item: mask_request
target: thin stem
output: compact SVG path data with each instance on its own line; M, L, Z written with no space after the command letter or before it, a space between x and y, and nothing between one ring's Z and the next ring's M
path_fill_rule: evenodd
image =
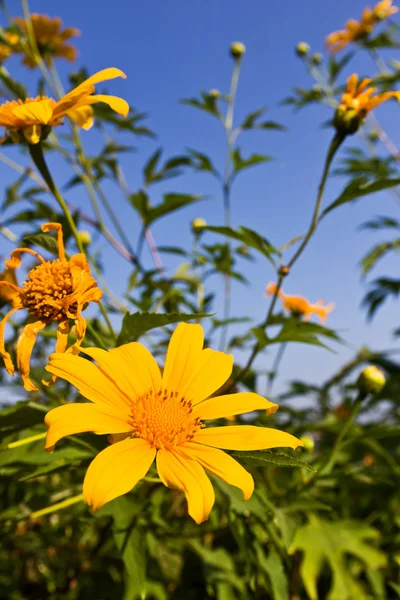
M317 225L325 185L333 159L337 151L344 139L344 137L337 132L332 140L328 150L322 175L318 190L317 198L310 226L299 248L286 267L287 275L291 268L303 252L314 232ZM250 356L246 364L236 377L232 379L226 388L224 388L224 394L228 393L236 384L250 369L256 357L262 348L262 346L258 340L254 345ZM266 329L270 322L284 276L279 271L275 292L273 296L265 319L261 326L262 329Z
M270 372L268 376L267 385L267 395L271 395L274 382L275 382L279 368L281 362L285 351L287 347L287 343L282 343L279 347L273 364Z
M53 180L45 160L41 141L37 144L30 144L28 145L30 155L34 163L60 207L68 223L80 253L84 253L84 249L81 241L74 221L67 205L56 185Z
M344 135L337 132L331 142L328 151L320 183L318 189L318 194L310 226L300 246L290 261L287 266L290 269L295 263L303 252L314 232L317 226L325 186L331 164L336 153L345 138Z
M235 102L239 80L241 60L235 60L231 81L230 90L225 122L225 127L227 139L227 149L224 173L223 190L224 220L224 224L227 228L231 226L231 204L232 168L232 156L234 140L233 129L233 122ZM224 279L224 299L223 320L225 321L229 319L231 307L231 279L229 274L225 274ZM226 347L228 332L228 324L222 327L219 346L221 351ZM228 241L229 257L231 250L231 245Z
M82 493L78 495L74 496L53 505L39 510L31 513L29 516L29 520L36 519L45 515L50 514L59 510L61 510L79 502L83 502L84 498Z
M57 96L57 91L53 84L52 79L44 62L41 56L37 45L32 23L31 16L27 0L22 0L22 5L24 17L27 27L27 31L30 48L34 60L41 71L44 78L51 91Z

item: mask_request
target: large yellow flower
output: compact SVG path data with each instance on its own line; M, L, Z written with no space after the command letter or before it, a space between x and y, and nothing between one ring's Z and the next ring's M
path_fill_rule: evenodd
M377 88L368 86L372 80L368 78L362 79L359 83L357 74L353 74L348 78L345 92L342 96L334 118L334 124L337 130L346 135L354 134L362 124L369 112L370 112L378 106L389 99L394 98L400 99L400 92L392 91L381 93L377 93Z
M46 62L50 63L53 58L64 58L70 62L75 61L77 56L77 48L65 42L72 38L80 35L80 30L70 27L62 29L62 20L59 18L51 18L47 15L32 14L31 19L33 33L39 53ZM32 68L37 66L30 53L27 53L24 44L20 44L21 50L25 55L22 63ZM28 33L28 27L26 22L23 18L17 17L12 20L26 37Z
M345 48L350 44L366 38L373 30L378 23L383 20L398 12L399 8L392 6L392 0L382 0L372 9L366 7L363 12L360 21L351 19L346 22L344 30L333 32L326 39L326 45L331 53L335 53L339 52Z
M94 95L95 84L118 77L127 77L123 72L115 68L108 68L94 74L58 101L48 97L40 96L23 100L10 101L0 105L0 126L6 127L6 133L17 143L25 139L31 144L36 144L47 136L51 128L62 124L63 117L68 116L80 127L87 130L93 126L93 111L91 105L100 102L107 104L112 110L125 117L129 111L129 106L125 100L114 96L98 94Z
M109 351L93 348L82 349L96 364L74 354L55 354L51 356L47 370L54 375L63 378L78 388L79 392L94 403L68 404L51 410L44 419L49 429L45 449L52 451L57 441L66 436L84 432L110 435L109 440L111 445L97 455L88 468L83 485L84 500L96 511L104 504L130 491L145 475L155 459L159 477L166 486L183 491L186 496L190 516L199 524L207 519L214 503L214 489L204 469L242 490L245 500L251 497L254 487L253 477L230 456L220 450L253 450L280 447L295 448L303 444L292 435L278 430L248 425L208 427L203 422L262 409L271 415L279 407L254 393L243 392L219 397L211 397L231 375L233 359L231 355L203 348L204 335L201 325L179 324L171 337L162 376L155 359L143 345L133 342Z
M335 305L333 302L326 306L323 301L320 300L315 303L312 303L302 296L292 295L287 295L280 289L278 293L278 296L282 302L284 310L293 315L300 316L307 322L313 314L317 315L322 323L326 322L329 313L334 309ZM271 282L267 285L266 292L266 296L272 295L276 293L276 284Z
M86 321L80 313L89 302L99 302L103 293L97 286L96 280L90 275L90 268L84 254L77 254L67 260L65 256L61 224L55 223L47 223L41 226L44 233L53 230L57 232L59 255L57 260L47 261L38 253L28 248L17 248L11 254L11 259L6 261L7 268L18 268L21 263L21 253L33 254L40 262L38 266L30 270L21 288L8 280L0 280L0 290L5 287L14 291L13 306L0 323L0 354L3 358L7 372L14 375L14 367L10 354L5 350L4 331L6 323L13 314L19 310L26 309L31 317L31 321L25 326L18 339L16 349L17 367L27 391L36 391L36 387L29 378L30 366L30 359L37 334L50 323L58 322L56 351L61 353L67 351L68 337L70 329L69 319L75 320L77 340L69 350L78 351L86 331Z

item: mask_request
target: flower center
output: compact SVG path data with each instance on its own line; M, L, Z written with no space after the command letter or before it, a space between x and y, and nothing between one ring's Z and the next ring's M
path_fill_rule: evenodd
M33 315L38 319L60 321L77 312L77 302L70 304L67 298L74 290L70 264L65 261L54 260L45 262L30 270L26 280L23 284L23 289L20 295L21 301L24 307Z
M192 418L192 402L176 392L161 389L157 394L152 390L137 398L132 404L132 413L129 422L133 429L133 436L145 439L158 449L167 448L183 444L191 440L197 431L204 427L199 418Z

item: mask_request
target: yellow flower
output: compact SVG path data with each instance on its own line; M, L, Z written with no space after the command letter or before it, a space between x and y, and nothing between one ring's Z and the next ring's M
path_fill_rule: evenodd
M51 356L47 370L76 386L81 394L93 403L63 405L50 411L45 418L48 431L45 448L52 452L57 441L66 436L84 432L111 434L108 439L111 445L99 453L89 466L83 485L84 500L97 512L104 504L130 491L146 474L155 459L160 480L168 487L184 491L187 500L189 514L198 524L207 519L215 501L214 490L204 469L242 490L245 499L251 498L254 487L253 478L240 464L220 450L253 450L280 447L295 448L303 444L293 436L278 430L248 425L209 427L203 422L261 409L271 414L279 407L254 393L245 392L218 397L211 397L231 375L233 363L232 355L203 348L204 335L201 325L178 324L171 338L162 375L155 359L143 345L133 342L108 351L95 348L81 349L98 364L72 354L55 354Z
M125 117L129 111L129 106L126 101L118 97L93 93L95 89L95 84L118 77L126 77L123 72L115 68L108 68L94 74L58 101L48 97L40 96L23 100L10 101L0 105L0 126L6 127L6 131L16 143L25 139L31 144L37 144L48 135L51 127L61 125L63 117L68 116L80 127L88 131L93 124L93 111L90 105L101 102L109 105L112 110Z
M341 51L353 42L356 42L365 38L370 34L378 23L383 20L398 12L398 8L392 6L392 0L383 0L376 5L373 9L365 8L360 21L351 19L346 22L344 30L333 32L326 39L326 45L331 53L336 53Z
M323 301L320 300L312 304L305 298L301 296L291 295L287 295L280 289L278 293L278 296L282 302L284 310L285 310L293 315L303 317L303 321L308 321L314 313L317 315L322 323L326 322L329 313L334 309L335 305L333 302L328 305L324 305ZM277 285L271 282L267 286L265 295L267 296L275 294Z
M10 55L16 51L15 46L19 40L19 36L11 31L4 31L2 37L7 43L7 44L0 41L0 64L2 64Z
M53 58L63 58L71 62L75 61L77 56L77 48L65 42L72 38L80 35L80 30L70 27L62 29L62 20L59 18L51 18L46 15L32 14L31 18L33 33L39 53L46 62L50 63ZM22 43L20 51L25 54L23 63L31 68L37 66L35 60L26 51L26 46ZM19 28L24 35L28 36L28 27L26 22L23 18L17 17L12 20Z
M393 91L381 93L375 93L378 89L374 87L368 87L372 79L367 78L363 79L359 82L357 74L353 74L348 78L346 89L341 99L334 118L334 124L337 130L346 135L351 135L357 131L365 119L368 113L387 100L394 97L400 100L400 92Z
M68 336L70 329L69 319L75 320L77 340L69 350L77 352L85 335L86 323L81 312L89 302L99 302L103 293L97 286L96 280L90 275L90 269L86 257L82 254L73 255L68 261L65 256L62 229L59 223L47 223L42 226L42 231L47 232L52 230L57 232L59 258L52 261L45 261L41 255L29 248L17 248L11 254L11 258L5 262L8 268L12 269L20 267L22 253L27 253L36 257L41 262L38 266L30 270L21 288L9 281L0 280L0 290L5 287L14 291L13 307L0 323L0 354L3 358L8 374L14 375L14 367L10 354L5 350L4 329L9 318L18 310L26 309L31 317L30 321L24 328L18 339L16 350L17 367L27 391L38 390L29 378L30 366L30 359L37 335L44 327L53 322L58 322L56 352L61 353L67 351Z

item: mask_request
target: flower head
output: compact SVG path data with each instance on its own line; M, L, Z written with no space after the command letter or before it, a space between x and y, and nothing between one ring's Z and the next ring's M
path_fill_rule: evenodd
M95 348L82 349L96 364L73 354L55 354L51 356L47 370L73 384L92 404L68 404L52 410L45 417L48 431L45 448L51 452L57 441L66 436L84 432L109 435L110 446L100 452L89 466L83 485L84 500L96 511L104 504L130 491L146 474L155 459L160 480L168 487L184 491L190 516L199 524L207 519L214 503L214 491L205 470L241 489L246 500L251 497L254 487L252 476L235 460L220 450L252 450L279 447L295 448L303 444L291 434L273 429L246 425L208 427L204 422L261 409L271 414L279 407L254 393L246 392L217 397L211 397L232 374L232 355L203 348L204 335L201 325L178 324L170 340L164 370L162 376L156 361L143 345L133 342L108 351Z
M93 126L93 109L90 105L101 102L107 104L112 110L125 117L129 111L129 106L126 101L118 97L100 94L94 94L95 84L118 77L126 77L123 72L115 68L108 68L94 74L58 101L47 97L41 96L19 100L10 101L0 105L0 126L5 127L6 131L16 143L27 140L29 144L37 144L48 135L52 127L62 124L63 117L68 116L80 127L87 130Z
M3 358L8 374L14 375L14 367L10 354L5 350L4 337L5 326L10 317L18 310L27 309L30 319L18 338L16 353L17 367L27 391L38 390L29 378L30 366L30 359L37 335L40 331L53 322L58 323L56 347L56 352L63 352L67 350L70 320L75 321L77 340L69 350L77 352L85 335L86 321L80 313L89 302L99 302L103 293L97 286L96 280L90 275L90 267L84 254L73 255L68 261L65 256L61 224L55 223L47 223L42 226L42 231L47 232L52 230L57 232L59 258L48 262L40 254L28 248L17 248L11 254L11 258L5 262L10 269L18 268L21 263L21 254L27 253L36 257L39 261L39 265L31 269L21 287L7 280L0 280L0 290L6 288L14 291L13 306L0 323L0 354Z
M291 295L287 295L280 288L277 295L282 302L284 310L288 312L292 315L301 317L307 322L313 314L317 315L322 323L326 322L329 313L334 309L335 305L333 302L326 306L323 301L320 300L312 304L305 298L301 296ZM265 295L267 296L276 294L277 285L271 282L267 285Z
M344 30L333 32L326 39L326 45L331 53L335 53L339 52L345 48L350 44L366 38L373 30L378 23L383 20L398 12L398 8L392 6L392 0L381 0L372 10L368 7L364 9L360 22L350 18L346 23Z
M62 20L59 18L51 18L46 15L32 14L31 19L33 33L39 53L45 62L49 63L55 58L63 58L71 62L75 62L77 55L77 49L66 42L72 38L80 35L80 30L70 27L62 29ZM27 49L27 44L20 43L20 52L24 53L23 63L33 69L37 64ZM27 23L23 18L17 17L12 20L26 37L29 31Z
M355 73L348 78L346 89L341 99L334 118L334 124L337 130L343 134L350 135L357 131L364 121L368 113L387 100L391 98L395 98L400 99L400 92L393 91L381 93L375 93L377 88L369 86L371 79L366 78L358 82L358 77Z
M377 394L380 393L386 384L386 380L384 372L379 368L375 366L370 365L361 372L357 381L357 386L361 392Z

